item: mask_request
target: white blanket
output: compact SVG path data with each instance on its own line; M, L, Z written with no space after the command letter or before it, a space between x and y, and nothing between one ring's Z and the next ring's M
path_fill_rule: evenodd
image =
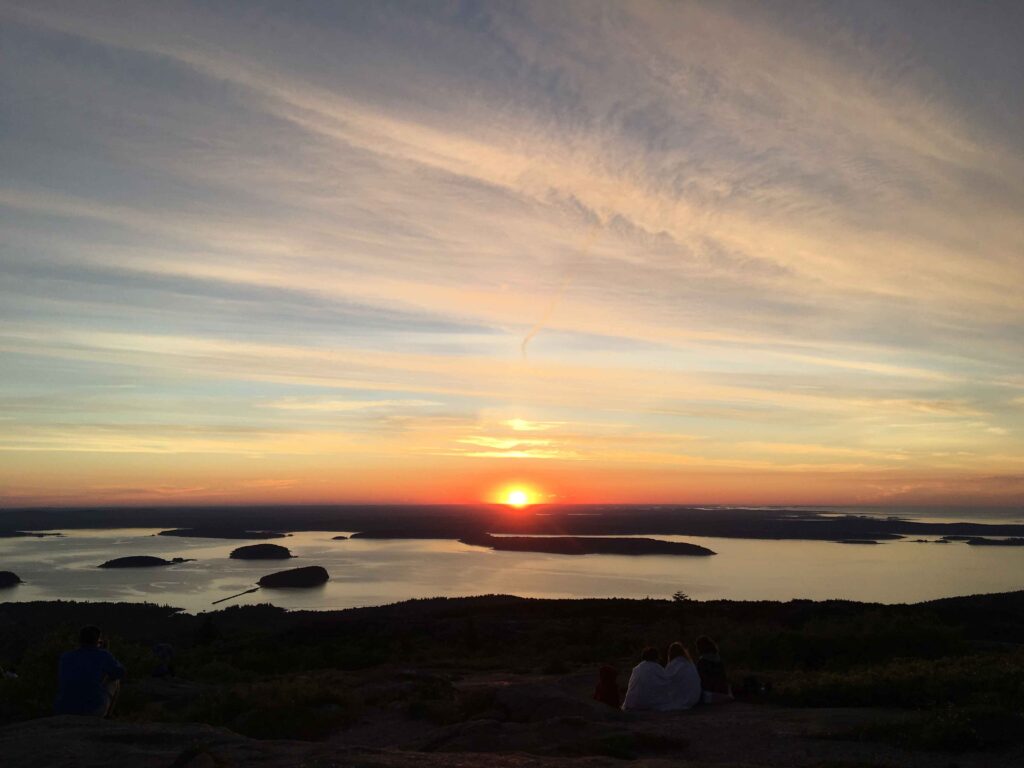
M665 711L687 709L699 701L701 694L700 678L695 666L687 659L681 657L672 660L666 669L654 661L643 661L632 670L622 709L629 710Z
M670 661L664 672L668 682L668 705L667 709L674 710L691 708L700 701L702 692L700 675L695 665L688 659L684 657L678 657Z

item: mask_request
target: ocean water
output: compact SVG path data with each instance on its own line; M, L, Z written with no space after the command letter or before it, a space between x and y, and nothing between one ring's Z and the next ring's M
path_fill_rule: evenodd
M888 603L913 602L952 596L1024 589L1024 548L974 547L962 543L928 544L902 540L873 545L854 545L815 541L782 541L684 536L655 537L704 545L718 553L715 557L586 555L576 556L494 551L447 540L331 540L338 532L299 532L278 541L299 557L288 561L244 561L228 559L231 549L254 542L156 536L157 529L66 530L63 537L0 539L0 570L13 570L27 583L0 591L0 602L38 600L136 601L172 605L194 613L237 604L269 602L290 609L322 610L391 603L412 598L500 593L542 598L581 598L585 597L668 598L679 589L697 599L776 600L837 598ZM251 588L262 574L300 565L322 565L332 575L324 587L302 590L262 590L212 607L213 601ZM196 559L192 562L152 569L100 569L95 566L114 557L143 554Z

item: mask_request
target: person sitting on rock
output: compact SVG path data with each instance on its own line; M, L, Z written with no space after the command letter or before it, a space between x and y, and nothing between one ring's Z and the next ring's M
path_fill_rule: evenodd
M623 710L661 710L665 708L667 685L664 669L659 662L659 655L657 649L652 647L648 647L643 650L640 663L635 666L631 673L622 707Z
M608 665L603 665L599 671L599 679L593 695L594 700L601 702L617 709L622 705L622 698L618 683L618 670L613 667Z
M699 657L696 665L699 673L703 693L702 700L706 704L719 703L733 700L733 694L727 678L725 666L719 654L718 646L712 639L706 636L700 636L696 642L696 650Z
M59 665L59 689L55 704L55 713L104 717L108 717L112 711L119 689L120 681L125 675L125 669L106 648L101 630L95 626L86 626L79 632L79 648L61 654Z
M682 710L689 709L701 701L702 694L702 687L701 678L697 668L692 661L686 648L679 642L673 642L668 649L668 663L664 671L668 681L665 710Z

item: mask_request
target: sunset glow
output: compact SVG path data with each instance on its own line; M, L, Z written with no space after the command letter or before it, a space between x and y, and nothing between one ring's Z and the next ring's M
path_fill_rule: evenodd
M529 503L529 498L527 493L520 489L513 489L507 494L506 503L510 506L517 508L521 508L525 506Z
M42 1L3 3L3 178L0 182L0 506L334 503L505 504L634 502L701 504L1019 504L1024 492L1024 125L1019 30L982 13L963 23L954 4L848 3L334 3L63 3Z

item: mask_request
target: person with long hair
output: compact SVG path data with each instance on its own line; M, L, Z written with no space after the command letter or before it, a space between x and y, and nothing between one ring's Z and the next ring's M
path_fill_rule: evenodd
M666 710L680 710L689 709L701 701L702 693L701 679L698 671L684 645L680 642L673 642L668 648L668 663L665 669L665 674L667 681Z

